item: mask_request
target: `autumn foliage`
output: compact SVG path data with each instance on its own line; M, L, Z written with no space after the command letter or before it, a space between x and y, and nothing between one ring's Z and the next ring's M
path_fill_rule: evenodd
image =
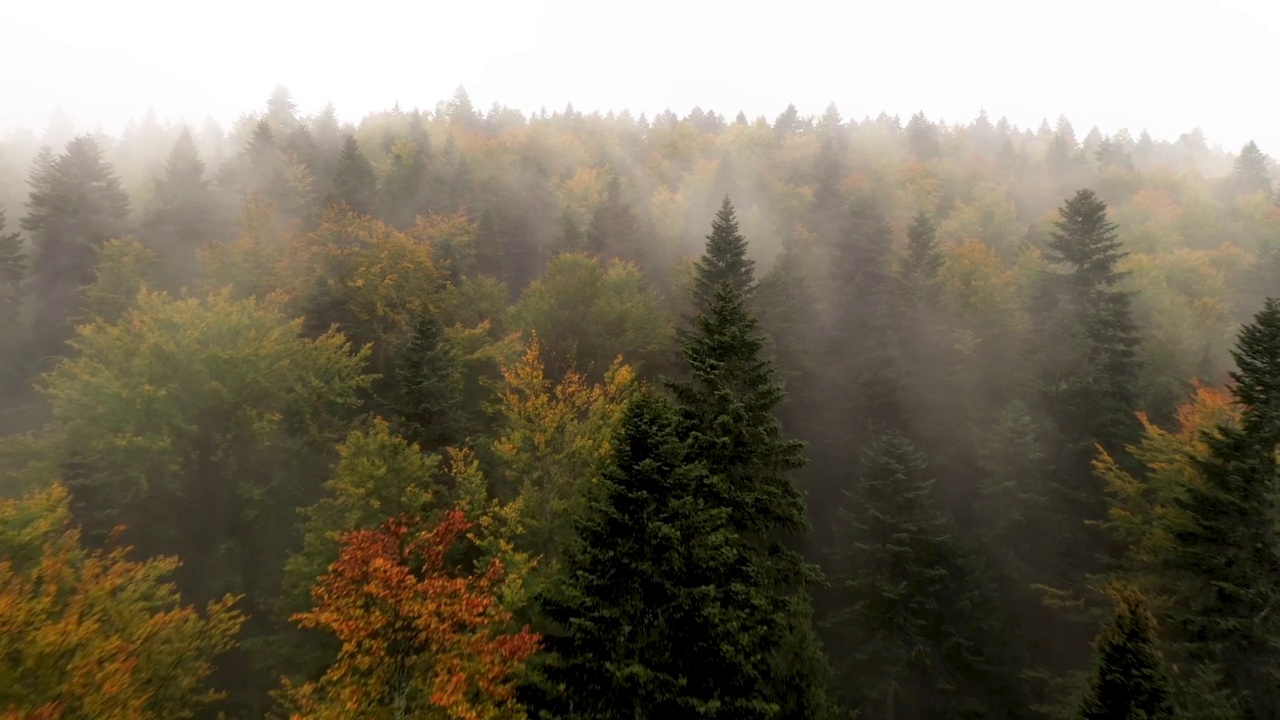
M424 530L407 516L389 520L376 529L346 533L338 559L313 588L314 609L292 618L303 627L327 630L342 640L341 655L318 682L295 688L287 684L282 696L292 707L293 720L315 720L425 716L480 720L523 717L523 712L514 701L515 672L538 650L539 637L526 628L510 633L511 617L496 598L505 571L498 559L473 574L456 574L445 556L473 525L460 510L451 510L434 527Z
M0 663L0 717L4 720L59 720L63 718L94 718L98 720L167 720L191 717L196 710L222 696L205 688L214 656L231 648L243 621L231 595L210 603L203 614L181 604L178 592L166 579L179 564L175 558L155 558L140 562L129 560L130 547L118 547L104 551L83 550L79 530L69 523L68 494L60 485L17 501L0 501Z

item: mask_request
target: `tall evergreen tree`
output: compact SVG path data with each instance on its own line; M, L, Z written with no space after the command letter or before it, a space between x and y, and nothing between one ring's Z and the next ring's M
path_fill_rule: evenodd
M1112 590L1115 607L1114 616L1095 642L1096 666L1079 712L1080 720L1171 720L1176 716L1170 680L1164 670L1161 656L1156 647L1155 620L1136 591L1125 589Z
M396 425L398 435L428 451L436 451L455 444L464 438L465 432L462 404L463 380L462 369L445 340L443 327L435 315L427 313L418 318L413 335L405 348L398 367L399 393L394 403L399 421Z
M832 590L840 608L824 622L830 633L830 652L849 702L869 717L973 717L1004 718L1023 716L1025 707L1013 678L1011 652L1002 640L1001 613L973 557L953 537L931 497L932 480L926 477L926 461L902 434L892 430L875 438L863 453L860 475L840 513L839 538L831 553L836 573Z
M1037 308L1037 341L1045 400L1060 436L1060 454L1052 460L1059 473L1058 484L1074 524L1101 517L1103 496L1090 469L1096 442L1114 452L1136 437L1139 372L1137 349L1141 337L1130 310L1132 293L1115 287L1125 276L1116 266L1125 255L1116 234L1117 226L1107 218L1107 205L1086 188L1065 203L1047 247L1046 258L1068 269L1066 274L1050 274L1042 288L1043 294ZM1098 551L1098 547L1081 542L1075 544L1082 554Z
M687 424L690 451L716 479L714 505L732 510L730 521L744 552L740 581L752 587L750 600L736 609L778 642L777 650L758 659L763 696L781 708L783 718L812 718L826 713L828 671L814 632L810 592L821 580L820 572L794 549L808 529L803 498L787 474L804 466L803 443L785 437L774 411L786 396L776 379L774 364L763 357L765 341L755 316L748 311L743 291L753 288L752 263L746 259L746 242L738 232L731 202L726 199L709 235L705 253L697 265L698 297L704 308L683 338L682 353L691 375L688 381L670 383ZM709 286L712 295L700 294Z
M639 219L631 204L623 195L620 176L614 172L608 182L605 200L595 211L586 232L587 249L596 254L639 262L645 259L646 254L642 247L643 237Z
M712 224L712 231L706 238L706 247L703 255L695 264L695 300L699 308L706 308L716 293L719 285L726 281L732 290L745 298L750 296L755 286L754 261L747 257L747 242L740 232L735 210L730 198L725 196Z
M1247 718L1280 718L1280 615L1274 611L1280 600L1280 535L1275 524L1280 496L1276 451L1280 436L1280 302L1269 298L1252 323L1242 329L1233 356L1238 369L1232 373L1233 393L1241 409L1239 425L1219 425L1216 434L1204 435L1209 457L1196 461L1203 481L1188 486L1184 494L1175 498L1175 506L1187 517L1172 532L1172 550L1166 564L1178 580L1172 615L1188 658L1219 670L1223 688L1244 703Z
M625 412L610 464L591 493L587 512L575 522L576 541L566 553L564 575L555 594L540 599L545 613L558 627L544 637L550 657L543 671L545 696L540 702L544 718L594 720L648 718L775 718L777 707L762 697L763 676L754 659L767 650L774 627L756 625L743 608L752 602L753 587L732 583L745 559L729 523L730 509L708 501L715 481L703 463L695 462L683 437L685 429L674 409L650 390L639 394Z
M1232 192L1238 197L1261 192L1270 195L1272 191L1272 182L1269 171L1270 159L1260 149L1254 141L1249 141L1241 150L1235 161L1231 177Z
M6 214L4 208L0 208L0 391L7 395L25 378L21 355L25 347L25 329L22 319L23 284L26 276L26 261L20 237L18 232L6 233ZM0 402L0 413L5 409Z
M37 306L34 327L39 328L39 337L35 338L37 352L43 355L56 354L72 332L68 320L77 309L79 289L93 281L97 249L107 240L125 235L129 210L129 199L111 165L104 160L102 150L93 136L80 136L70 142L64 154L51 161L49 152L37 157L28 202L28 212L21 222L21 227L29 233L33 243L29 276Z
M143 222L142 237L157 252L161 267L158 276L175 289L195 276L198 266L196 250L215 237L216 215L213 196L205 172L205 165L200 157L190 132L184 127L168 156L163 177L155 178L156 204Z
M936 227L928 215L921 210L914 218L907 234L908 242L905 255L901 261L899 274L907 288L909 296L914 300L927 302L933 299L933 284L943 263L943 258L938 245Z
M370 214L373 210L378 188L375 170L370 162L361 150L354 136L348 135L343 144L332 181L332 191L325 204L344 202L354 211L361 214Z

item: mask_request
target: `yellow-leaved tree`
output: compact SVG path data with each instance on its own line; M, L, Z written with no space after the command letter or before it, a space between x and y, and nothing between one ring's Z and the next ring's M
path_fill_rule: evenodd
M202 613L184 604L168 577L180 562L174 556L138 561L129 558L131 548L118 546L103 550L86 550L81 544L79 529L71 523L68 494L59 484L15 500L0 501L0 718L11 720L94 718L98 720L165 720L190 717L222 696L206 685L216 656L232 647L244 618L231 595L210 601Z

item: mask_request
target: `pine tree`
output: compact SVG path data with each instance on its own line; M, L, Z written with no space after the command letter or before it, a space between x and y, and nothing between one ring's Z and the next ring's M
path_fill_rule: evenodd
M398 415L397 434L429 451L438 450L462 440L465 432L462 404L463 379L462 370L445 340L442 324L434 314L426 313L418 318L413 335L405 349L397 371L400 391L395 403Z
M974 560L952 535L930 496L933 480L926 478L926 461L902 434L892 430L875 438L863 453L860 475L840 513L838 541L831 553L835 574L832 593L840 608L824 622L830 634L839 679L854 705L861 705L865 716L891 718L905 705L907 717L1018 717L1023 707L1010 669L1011 655L1001 640L1001 613Z
M1254 141L1249 141L1241 150L1240 154L1235 161L1231 178L1232 190L1237 197L1259 193L1264 193L1270 196L1272 189L1272 183L1269 171L1270 159L1259 148Z
M1171 682L1164 670L1161 656L1156 647L1155 619L1145 607L1145 601L1135 590L1114 588L1111 592L1115 606L1114 616L1095 642L1096 668L1090 679L1089 689L1080 707L1079 716L1082 720L1146 720L1173 719L1176 715L1172 699Z
M755 262L747 257L747 241L740 233L735 210L731 201L726 195L712 225L712 231L706 238L706 247L703 255L695 264L695 298L699 308L705 308L711 301L721 283L727 282L733 291L744 297L750 297L755 285L754 270Z
M773 642L772 627L755 625L745 609L752 587L728 583L743 562L741 547L729 525L730 509L708 502L714 478L692 456L683 438L685 429L674 409L651 391L639 393L625 412L609 466L591 493L588 510L575 523L576 540L565 555L564 575L554 595L540 597L544 612L558 627L544 638L551 657L543 671L543 718L566 719L700 718L705 717L770 718L778 709L760 696L761 670L753 661Z
M935 294L932 285L943 263L943 258L938 246L936 227L928 215L922 211L917 214L908 230L908 243L905 256L901 260L899 275L907 287L909 296L918 301L931 301Z
M907 127L908 139L911 152L918 161L924 162L936 159L941 153L941 144L937 127L927 119L923 112L912 115Z
M361 214L370 214L374 208L374 203L377 193L377 180L375 171L372 165L362 152L354 136L348 135L343 144L332 182L332 192L325 204L344 202L354 211Z
M158 276L176 290L195 276L199 266L195 251L214 238L216 223L214 200L205 171L205 165L200 157L190 132L184 127L169 155L163 177L155 178L156 204L143 222L142 237L157 252L162 265Z
M97 249L109 239L124 236L129 210L129 199L111 165L104 160L102 150L93 136L80 136L71 141L63 155L51 160L51 153L43 153L37 158L28 201L28 212L20 223L33 239L29 279L35 289L37 308L34 326L41 336L36 338L37 352L42 355L56 354L72 332L67 320L77 309L79 288L93 281Z
M1239 425L1220 425L1216 434L1203 436L1209 450L1208 458L1196 461L1202 479L1174 501L1187 520L1172 530L1172 549L1166 564L1178 580L1173 618L1189 658L1222 672L1222 688L1241 700L1254 718L1276 718L1280 712L1280 616L1273 611L1280 600L1280 541L1275 523L1280 486L1277 476L1276 446L1280 441L1280 372L1275 364L1280 355L1280 302L1269 298L1252 323L1242 329L1233 356L1238 369L1232 373L1233 393L1242 410Z
M751 602L738 609L751 617L750 623L778 641L778 651L760 658L763 694L782 709L782 717L813 717L826 713L827 670L813 631L810 591L821 579L820 572L793 549L808 530L803 498L786 474L804 466L803 444L785 437L774 412L785 396L772 363L762 356L765 345L756 317L747 310L743 289L753 288L752 263L745 258L746 242L737 231L731 203L726 199L709 235L705 252L697 266L698 296L705 309L693 319L693 328L684 335L682 352L691 376L689 381L670 383L687 424L690 451L715 477L716 506L732 509L732 529L740 535L744 556L741 581L753 587Z

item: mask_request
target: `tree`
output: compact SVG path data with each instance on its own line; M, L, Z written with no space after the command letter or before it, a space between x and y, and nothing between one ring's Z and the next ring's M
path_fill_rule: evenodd
M944 261L937 242L937 228L927 214L922 211L915 216L907 234L908 240L905 256L901 259L899 275L908 288L909 296L918 301L928 302L931 298L932 285L936 279Z
M205 164L200 158L190 132L184 127L168 157L162 177L155 178L156 204L143 222L142 237L157 254L160 262L159 276L166 288L178 290L186 281L195 277L199 269L195 251L218 236L214 200L205 171Z
M604 265L596 257L566 252L552 259L544 276L527 287L516 304L510 307L508 320L510 327L535 332L543 348L549 373L555 378L575 369L594 379L600 379L619 356L640 369L649 370L669 359L673 349L671 322L659 296L651 289L638 267L629 262L613 260Z
M83 288L84 319L90 320L99 319L109 323L117 323L134 304L138 295L153 279L156 262L155 253L132 238L110 240L99 248L95 282Z
M1272 192L1272 184L1269 170L1270 158L1261 151L1255 142L1251 140L1243 146L1234 163L1231 177L1232 193L1237 197L1258 193L1263 193L1270 196Z
M840 530L831 560L838 569L832 588L839 607L825 622L835 643L830 654L837 659L838 675L852 702L868 714L891 719L904 705L909 716L931 716L945 711L962 716L1013 717L1024 712L1009 667L1008 648L1001 645L1001 614L974 560L946 527L946 521L934 507L924 459L901 433L892 431L877 436L863 453L859 478L840 513Z
M325 204L344 203L353 211L360 214L370 214L373 210L378 188L376 175L372 165L362 152L354 136L348 135L344 143L334 172L332 192Z
M1173 618L1190 659L1221 670L1222 688L1243 702L1249 717L1274 718L1280 705L1276 681L1280 676L1280 621L1271 610L1280 600L1280 541L1274 521L1280 481L1277 475L1276 447L1280 440L1280 375L1274 361L1280 354L1280 302L1269 298L1252 323L1242 328L1233 356L1238 369L1231 373L1233 395L1240 408L1239 424L1220 424L1215 435L1205 435L1208 455L1196 462L1201 479L1174 498L1174 506L1185 518L1172 528L1167 566L1178 577Z
M734 206L726 195L712 224L712 231L706 238L706 247L703 255L695 264L695 295L698 307L703 308L710 303L720 283L727 282L737 292L745 297L749 296L754 288L754 261L747 257L747 241L740 233Z
M542 669L543 717L562 719L659 717L684 718L704 717L773 718L778 710L758 685L766 679L752 660L774 641L769 628L753 624L744 609L751 601L752 587L730 583L744 559L729 522L730 509L714 503L713 479L703 464L695 461L683 439L684 429L674 408L651 390L640 391L624 411L610 463L589 494L589 504L574 522L574 540L567 551L559 581L542 594L539 602L556 627L547 637L548 661Z
M301 627L327 630L343 643L337 660L318 682L295 688L287 683L281 696L293 709L291 717L310 720L365 719L428 716L432 714L480 720L524 717L514 698L516 675L538 648L540 638L526 627L514 633L507 630L511 617L495 596L505 572L497 559L471 573L452 571L445 556L474 525L455 509L429 530L408 516L390 519L374 530L358 530L344 534L338 558L312 590L314 609L293 616Z
M1095 642L1096 668L1090 679L1089 690L1081 704L1079 716L1082 720L1156 720L1160 718L1172 719L1176 716L1169 679L1164 670L1161 656L1157 649L1155 620L1146 607L1142 596L1132 589L1112 588L1111 593L1115 608L1114 616Z
M1115 287L1125 276L1116 266L1125 256L1116 232L1117 226L1107 218L1107 205L1087 188L1063 204L1046 249L1046 259L1068 269L1068 274L1050 274L1042 286L1041 302L1034 308L1038 327L1034 336L1040 358L1041 386L1059 437L1058 451L1051 461L1057 470L1056 488L1070 524L1083 529L1082 520L1102 518L1104 498L1089 468L1097 444L1115 450L1136 438L1137 387L1140 381L1137 348L1141 340L1130 310L1132 293ZM1076 568L1092 565L1091 555L1102 548L1093 540L1080 537L1064 546L1075 548Z
M430 450L437 450L456 444L465 437L468 424L463 405L463 368L446 339L443 327L437 315L427 312L420 316L397 368L399 391L394 402L396 409L396 426L401 436Z
M726 199L707 239L707 248L698 265L696 296L703 308L683 337L682 352L688 371L688 380L670 383L687 426L690 451L716 478L714 504L732 509L731 526L740 536L744 555L742 571L756 580L741 580L756 586L749 603L736 608L778 642L777 651L759 658L756 671L762 679L762 698L781 706L782 717L813 717L826 713L827 669L814 635L809 591L822 575L793 548L808 529L803 498L787 474L804 466L803 443L785 437L774 411L786 395L776 379L774 365L763 357L765 341L755 316L748 312L744 295L753 285L752 264L745 259L745 241L737 232L731 204Z
M0 389L12 390L16 383L26 379L25 374L21 369L25 344L26 329L22 320L24 299L23 286L27 274L26 259L19 233L5 233L6 218L4 209L0 207Z
M64 487L57 484L17 500L0 500L0 648L0 708L6 718L106 718L116 720L159 720L190 717L222 696L206 686L216 657L232 647L244 618L231 595L210 601L201 613L183 602L167 578L180 563L176 557L158 557L139 562L128 559L131 548L118 546L102 550L86 550L70 517L70 499Z
M641 247L644 239L639 220L631 204L623 195L620 176L615 172L610 175L604 202L595 209L586 232L587 247L591 252L606 257L614 257L639 262L643 261L647 254Z
M93 136L80 136L70 142L64 154L52 160L48 154L38 157L32 175L27 214L20 224L30 235L32 242L30 282L36 289L37 311L32 325L39 330L35 341L41 355L59 354L62 343L72 334L68 320L77 310L79 289L93 281L95 250L108 240L124 236L129 209L129 200L111 166L103 158L103 151Z

